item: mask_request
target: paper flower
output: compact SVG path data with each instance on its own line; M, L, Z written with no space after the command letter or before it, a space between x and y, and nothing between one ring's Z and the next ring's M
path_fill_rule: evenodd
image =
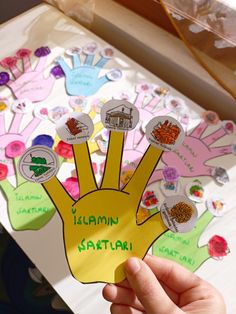
M65 159L69 159L73 158L73 154L72 145L69 144L64 142L61 140L55 148L55 151L57 154Z
M230 250L229 250L227 241L222 237L217 235L215 235L209 240L208 245L208 252L211 257L218 260L221 259L228 254Z
M23 154L23 153L26 149L25 144L23 142L19 141L12 141L6 146L5 153L8 158L14 158L19 156Z
M17 58L15 57L8 57L4 58L4 59L0 61L0 65L4 68L7 69L11 68L15 66L17 62Z
M30 49L22 48L23 49L19 49L16 53L16 56L19 58L29 57L31 55L32 51Z
M46 147L52 148L53 144L54 144L54 140L50 135L42 134L40 135L39 135L32 140L32 146L39 145L48 146Z
M0 86L2 86L8 83L10 79L10 77L8 73L6 72L1 72L0 75Z
M64 187L72 197L76 200L79 198L79 190L78 179L75 177L69 177L71 178L67 178L66 181L62 183Z
M34 53L35 55L35 56L39 57L43 57L49 55L51 52L50 48L46 46L45 47L41 47L36 49Z
M65 76L65 75L60 65L57 65L53 67L50 72L55 78L60 78L64 76Z
M0 181L6 179L8 172L8 167L4 164L0 163Z

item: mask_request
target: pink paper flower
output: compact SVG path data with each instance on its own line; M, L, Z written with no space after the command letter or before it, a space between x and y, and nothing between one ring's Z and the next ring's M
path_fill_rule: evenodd
M14 158L19 156L23 154L26 149L25 144L23 142L19 141L13 141L6 146L5 153L8 158Z
M6 179L8 173L8 169L7 165L0 163L0 181Z
M67 178L66 181L62 183L64 187L71 196L76 200L79 198L79 190L78 179L74 177L69 177L71 178Z
M4 58L4 59L0 61L0 65L4 68L7 69L11 68L15 66L17 62L17 58L15 57L8 57Z
M208 245L208 249L209 255L213 258L218 260L221 259L228 254L230 250L229 250L227 241L222 237L217 235L215 235L209 240Z
M55 151L57 154L65 159L69 159L73 158L73 154L72 145L64 142L61 140L55 148Z
M30 49L22 48L23 49L19 49L16 53L16 56L19 58L29 57L31 55L32 51Z

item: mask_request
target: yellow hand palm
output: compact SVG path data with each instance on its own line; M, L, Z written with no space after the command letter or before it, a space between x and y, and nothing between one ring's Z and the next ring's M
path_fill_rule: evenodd
M105 170L103 180L100 188L98 188L93 174L87 143L73 145L74 154L80 187L80 199L76 202L66 193L60 183L55 177L44 183L44 187L50 196L60 214L64 224L64 236L67 259L73 276L81 282L121 282L125 277L123 264L128 257L135 256L143 258L154 240L167 230L158 214L151 217L143 224L137 225L136 216L142 194L153 171L161 156L162 151L149 145L149 147L131 179L123 189L119 189L120 173L120 168L122 157L124 137L123 133L111 132Z

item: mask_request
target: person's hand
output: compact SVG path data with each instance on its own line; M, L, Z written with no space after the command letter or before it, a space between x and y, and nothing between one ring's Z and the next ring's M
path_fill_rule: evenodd
M183 313L206 314L225 314L226 310L224 301L220 293L211 285L175 262L169 260L147 255L143 261L136 258L129 258L125 264L127 279L120 284L114 285L107 284L103 290L103 295L106 300L112 302L111 309L112 314L120 313L125 314L138 314L142 313L155 314L179 314Z

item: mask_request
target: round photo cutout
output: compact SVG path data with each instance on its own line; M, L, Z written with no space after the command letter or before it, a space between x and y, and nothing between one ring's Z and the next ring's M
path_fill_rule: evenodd
M198 214L197 209L193 203L189 199L182 195L173 196L167 197L161 206L160 211L162 219L167 228L174 232L185 233L191 231L194 227L197 221Z
M44 146L38 145L39 146L34 146L26 150L24 154L21 157L18 165L19 171L22 177L31 182L38 183L43 183L48 181L57 174L59 169L59 165L58 158L56 154L53 150L49 148Z
M127 101L123 100L115 100L113 99L104 104L104 105L101 109L101 120L105 128L112 131L123 132L128 131L134 129L139 121L139 113L137 109L134 105Z
M94 130L94 126L92 121L88 114L82 113L72 112L70 113L65 115L57 122L56 129L58 136L65 142L71 144L80 144L86 142L91 136Z
M177 147L181 145L184 139L185 135L184 131L180 123L175 119L171 117L167 116L160 116L154 118L150 120L146 127L146 136L149 143L155 147L162 150L167 151L172 151L176 149Z

